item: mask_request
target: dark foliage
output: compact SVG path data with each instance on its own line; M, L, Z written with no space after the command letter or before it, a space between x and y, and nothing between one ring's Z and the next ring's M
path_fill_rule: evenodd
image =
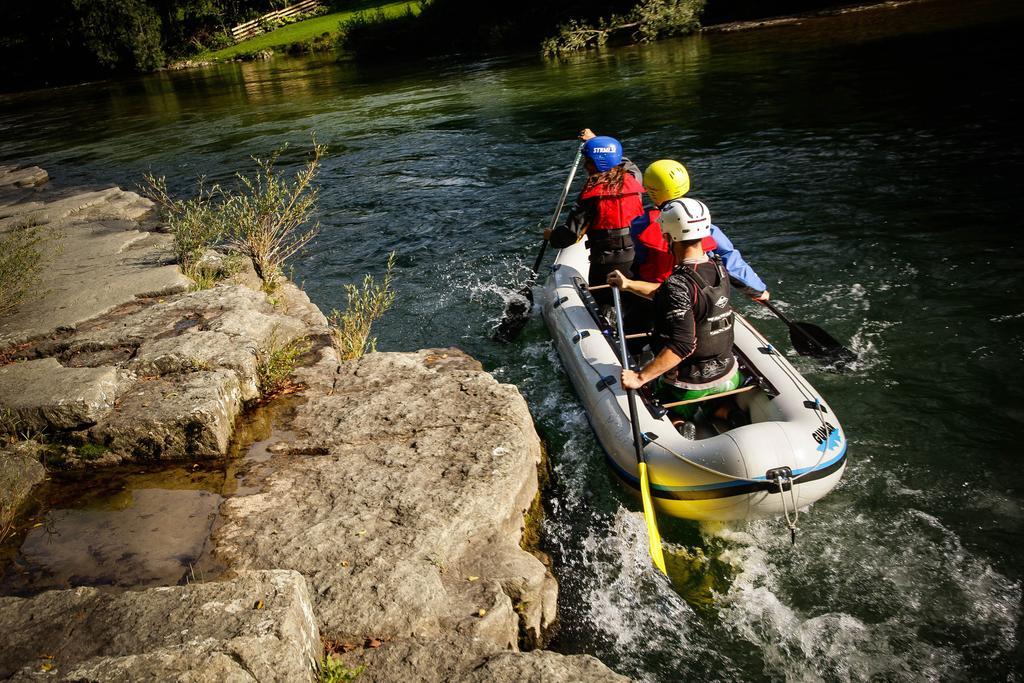
M477 0L432 0L417 18L410 16L387 20L374 20L372 15L351 24L342 39L342 47L353 52L356 56L374 60L385 58L400 59L413 55L495 52L514 50L536 50L549 39L559 40L566 28L581 27L607 27L616 21L632 25L643 0L522 0L512 3L481 2ZM847 4L864 4L845 0L707 0L701 19L702 24L753 18L760 18L821 9ZM642 40L685 32L693 27L685 22L678 27L669 22L660 22L663 26L648 36L641 26ZM635 29L623 38L627 41L635 39ZM646 21L652 26L659 25L659 21ZM606 38L615 38L613 29ZM604 43L598 39L587 44Z
M167 60L185 56L224 40L226 28L288 3L283 0L3 0L0 4L0 58L5 66L0 72L0 88L7 89L49 85L126 73L150 71L164 66Z
M513 3L495 3L476 0L434 0L416 17L407 16L384 22L369 21L355 22L349 26L342 45L356 54L379 59L383 57L399 58L411 54L474 53L524 49L537 49L543 39L552 34L557 26L571 19L595 21L602 16L627 12L636 4L636 0L523 0Z
M156 69L171 60L190 56L204 48L218 48L228 42L227 28L288 4L293 0L0 0L0 90L35 87ZM570 21L577 25L601 25L604 17L630 17L640 0L520 0L509 4L471 0L431 0L417 18L411 15L383 21L370 14L350 24L342 46L367 57L401 59L413 55L535 50ZM833 0L709 0L701 20L705 24L815 10L850 3ZM326 3L336 10L353 5L355 0L331 0ZM315 49L317 45L297 46L294 50Z

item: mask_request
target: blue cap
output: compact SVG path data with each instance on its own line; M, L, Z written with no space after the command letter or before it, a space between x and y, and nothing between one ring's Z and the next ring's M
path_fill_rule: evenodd
M614 138L607 136L597 136L586 141L584 148L584 155L592 161L599 172L605 172L621 163L622 157L622 147L620 142Z

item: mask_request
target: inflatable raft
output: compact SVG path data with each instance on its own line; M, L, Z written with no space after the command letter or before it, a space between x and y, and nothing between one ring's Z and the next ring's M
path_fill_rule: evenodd
M671 516L697 520L737 520L786 515L792 529L796 511L822 498L839 482L846 464L847 440L839 422L827 402L747 320L736 313L734 349L746 382L735 394L701 404L711 416L710 404L728 401L734 415L742 418L729 423L714 417L696 418L697 434L693 440L681 435L655 397L639 392L637 406L655 509ZM587 285L588 252L582 241L559 252L543 290L542 312L563 364L577 392L613 472L634 490L640 487L627 398L620 381L621 364L613 331L601 330Z

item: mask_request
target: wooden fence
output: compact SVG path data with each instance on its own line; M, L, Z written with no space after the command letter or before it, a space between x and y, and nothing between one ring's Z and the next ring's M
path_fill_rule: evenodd
M256 19L238 25L230 29L232 37L236 43L250 38L263 32L265 25L273 23L280 19L311 11L320 5L320 0L302 0L285 8L267 13Z

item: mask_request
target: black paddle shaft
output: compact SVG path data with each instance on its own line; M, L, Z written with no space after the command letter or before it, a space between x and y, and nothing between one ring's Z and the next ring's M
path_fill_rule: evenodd
M613 301L617 324L617 332L621 362L623 370L629 369L630 361L624 330L624 321L622 313L620 290L616 287L612 287ZM638 415L635 389L626 389L634 442L635 454L638 463L646 463Z

